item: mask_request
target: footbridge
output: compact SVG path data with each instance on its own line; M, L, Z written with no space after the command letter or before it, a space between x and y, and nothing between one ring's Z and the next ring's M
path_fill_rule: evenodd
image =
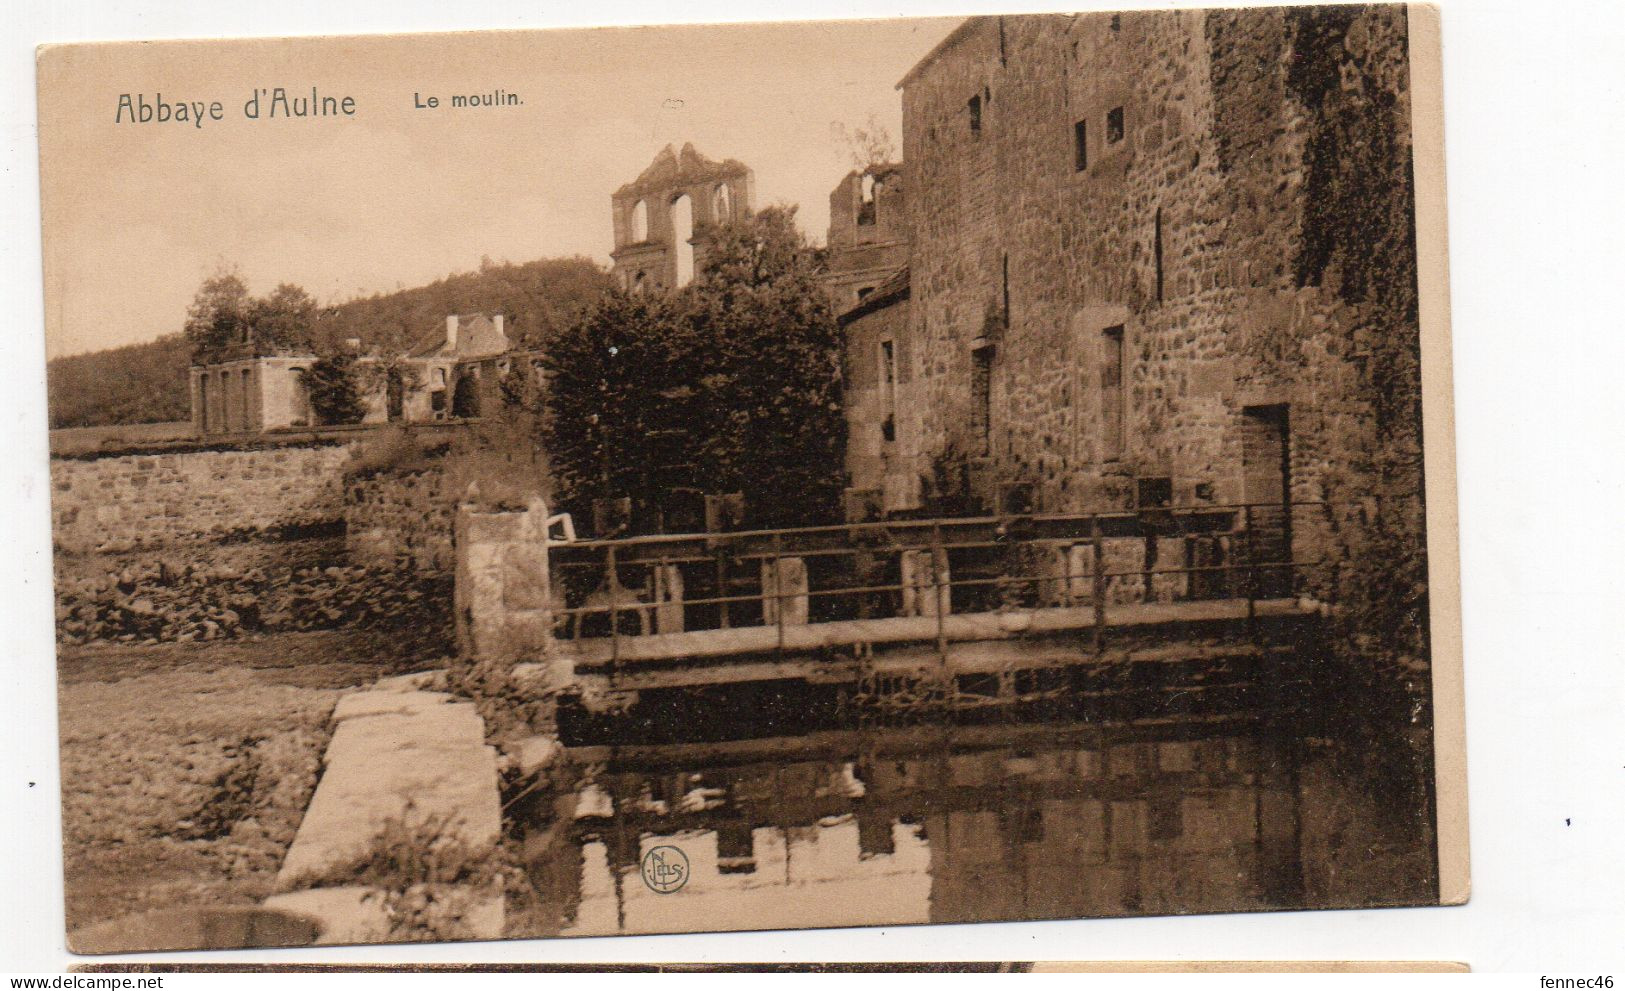
M1246 504L1096 513L918 519L821 527L639 536L606 540L574 540L569 523L536 500L524 513L490 514L465 505L459 514L459 621L467 650L506 653L529 675L594 696L785 680L854 686L875 694L928 690L957 704L999 702L1101 688L1085 681L1158 681L1166 672L1251 667L1297 649L1331 609L1336 568L1291 553L1307 534L1322 534L1329 513L1323 504Z

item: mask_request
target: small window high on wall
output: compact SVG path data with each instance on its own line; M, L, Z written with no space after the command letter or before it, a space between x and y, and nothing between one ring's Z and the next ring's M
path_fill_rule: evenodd
M1120 106L1110 110L1107 115L1106 122L1106 142L1111 145L1122 141L1125 135L1124 108Z
M982 117L983 101L981 95L977 95L970 98L968 102L969 124L970 132L974 135L979 135L982 129Z
M1087 123L1083 120L1079 120L1074 123L1073 130L1073 157L1074 171L1079 172L1087 171L1088 166L1087 135Z

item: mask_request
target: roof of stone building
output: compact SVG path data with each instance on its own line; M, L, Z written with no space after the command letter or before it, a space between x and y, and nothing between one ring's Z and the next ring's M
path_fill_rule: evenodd
M864 316L909 298L911 289L909 268L905 265L846 311L838 315L838 323L844 326Z
M971 35L981 25L995 20L994 16L982 15L969 18L959 25L911 68L905 76L896 84L896 88L901 89L908 85L921 73L946 52Z
M476 360L504 354L512 349L512 344L504 332L497 329L494 322L483 313L458 316L458 335L455 349L448 347L444 326L425 334L407 353L409 358L445 357L460 360Z
M748 167L733 158L720 161L710 159L697 151L691 143L685 143L679 153L669 144L660 151L637 179L620 187L614 195L618 197L627 196L675 187L747 175L751 172Z

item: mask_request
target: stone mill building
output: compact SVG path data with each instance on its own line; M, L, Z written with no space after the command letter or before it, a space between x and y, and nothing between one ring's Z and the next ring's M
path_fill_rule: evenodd
M1420 533L1421 482L1415 246L1405 8L1393 6L979 17L965 21L901 80L904 148L896 241L907 242L886 280L845 300L852 435L848 463L856 494L907 512L953 495L989 509L1003 486L1022 484L1038 512L1240 503L1391 502L1401 528ZM831 238L854 229L832 218ZM831 200L847 203L851 176Z

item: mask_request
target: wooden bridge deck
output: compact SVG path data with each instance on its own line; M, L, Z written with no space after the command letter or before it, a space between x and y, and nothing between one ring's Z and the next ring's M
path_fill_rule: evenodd
M847 681L859 671L856 660L832 660L827 653L831 648L861 646L887 647L865 663L873 671L916 669L926 664L945 665L954 673L998 669L1019 659L1021 667L1040 667L1086 663L1095 657L1087 643L1055 634L1092 632L1097 622L1093 607L1042 609L1010 613L986 612L943 616L939 633L948 643L946 652L938 652L939 620L932 616L899 617L779 626L759 626L665 634L557 641L556 647L580 678L611 677L616 687L628 690L797 678L818 681ZM1170 624L1244 623L1248 617L1247 599L1227 599L1108 606L1104 618L1105 631ZM1295 598L1254 601L1253 615L1265 619L1311 615ZM1193 660L1214 652L1194 642L1155 651L1136 651L1137 660L1167 653L1167 660ZM1218 652L1237 654L1236 645Z

